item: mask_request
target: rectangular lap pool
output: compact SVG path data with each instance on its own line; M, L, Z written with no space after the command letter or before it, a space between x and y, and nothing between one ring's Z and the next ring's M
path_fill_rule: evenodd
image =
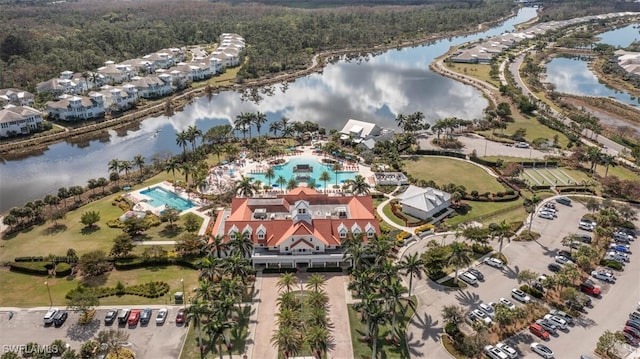
M150 199L146 202L150 205L154 207L160 207L164 205L171 207L181 212L197 206L194 203L186 199L182 198L174 193L167 190L161 187L157 186L155 187L151 187L145 190L139 192Z

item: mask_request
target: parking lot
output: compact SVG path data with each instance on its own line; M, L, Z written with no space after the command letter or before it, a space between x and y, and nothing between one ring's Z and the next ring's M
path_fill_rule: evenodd
M572 233L588 233L577 229L580 218L589 211L575 200L572 207L558 205L558 218L551 220L534 217L531 229L541 234L540 240L528 242L513 242L505 246L503 252L510 262L502 271L480 263L477 267L484 275L485 279L477 287L470 286L462 290L452 290L441 287L428 280L419 281L414 290L420 300L417 317L413 319L408 329L412 351L412 357L447 357L438 341L444 325L441 315L443 305L459 305L466 310L476 309L480 303L497 302L501 297L508 298L517 305L522 305L511 299L511 289L521 286L516 279L519 272L526 269L547 275L552 274L547 268L559 251L569 249L561 245L562 238ZM546 343L555 353L555 358L577 358L584 354L591 355L598 339L605 330L617 331L622 329L629 313L635 310L640 294L640 281L637 275L640 270L639 261L632 256L631 262L626 265L624 272L616 273L618 279L615 285L596 281L603 293L600 299L593 299L593 308L587 308L587 312L566 332L561 331L557 337L553 337ZM526 330L506 341L516 348L522 357L540 358L537 354L531 352L528 345L539 340ZM419 242L406 249L405 254L425 252L425 243ZM446 238L439 237L431 238L439 242L449 243L454 239L451 235ZM638 246L635 242L631 242L632 251Z
M164 325L156 325L155 318L158 309L165 306L149 306L153 309L152 318L148 325L140 325L119 327L117 322L112 325L105 326L104 321L106 309L99 309L93 322L87 325L77 325L79 313L69 312L69 317L61 327L57 328L53 325L44 327L43 318L48 308L12 310L13 315L10 320L8 311L0 313L0 344L4 352L13 349L13 346L35 342L43 346L49 345L55 340L60 339L70 344L71 348L78 350L83 343L95 337L98 332L105 329L120 328L129 334L129 342L125 346L135 352L137 358L178 358L185 337L187 333L187 327L182 325L176 325L175 317L179 307L173 306L168 308L170 312ZM125 308L121 306L114 306L120 309Z

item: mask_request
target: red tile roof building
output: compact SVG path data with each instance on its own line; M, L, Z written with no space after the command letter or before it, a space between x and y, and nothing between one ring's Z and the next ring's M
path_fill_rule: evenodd
M211 231L212 236L223 235L226 242L246 231L254 244L253 265L263 264L269 266L287 267L302 265L315 266L340 265L342 261L341 242L353 235L362 234L363 242L380 234L378 222L374 214L372 197L368 196L329 196L308 188L300 187L287 193L268 198L233 198L230 210L220 210Z

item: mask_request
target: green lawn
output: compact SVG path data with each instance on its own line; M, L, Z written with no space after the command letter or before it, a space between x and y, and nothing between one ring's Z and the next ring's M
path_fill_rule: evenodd
M432 180L439 185L444 185L449 183L453 183L465 186L467 193L476 190L481 193L488 192L500 192L506 190L496 179L485 172L482 168L470 163L454 159L435 157L417 157L417 160L408 160L403 162L403 168L416 179Z
M391 220L396 224L402 226L406 225L405 224L403 220L399 218L392 212L390 203L383 207L383 213Z
M486 202L464 201L462 202L470 206L471 210L467 213L463 215L458 215L452 218L446 219L446 224L452 226L468 221L472 219L478 221L482 220L482 222L486 224L491 223L497 223L503 220L509 222L522 221L526 216L526 211L522 204L523 200L516 200L518 201L504 202Z
M371 358L371 348L366 341L361 340L365 333L365 324L360 320L358 312L354 309L352 305L348 305L348 309L352 343L354 354L354 358L358 359ZM390 324L380 325L377 347L378 357L390 359L395 358L410 358L407 346L406 337L402 336L399 344L395 345L387 341L386 338L389 334L390 330ZM414 311L409 305L406 311L404 317L398 319L398 328L405 328L408 322L413 315ZM415 296L411 298L415 304Z
M65 296L69 290L76 288L80 281L76 278L52 278L11 272L6 268L0 268L0 286L6 289L0 292L0 304L7 306L28 307L49 305L49 299L45 282L47 282L51 293L53 305L66 306ZM191 289L197 286L198 275L197 271L176 266L169 266L165 267L154 267L123 271L112 271L87 283L90 286L115 286L119 281L127 286L146 283L153 281L166 281L170 286L170 293L182 290L182 278L184 282L184 287L189 294ZM100 300L100 305L118 305L169 304L171 299L170 295L153 299L130 295L105 297Z
M475 78L479 80L490 84L498 88L500 85L499 79L494 79L490 76L491 66L482 64L456 64L453 66L447 65L448 69L455 72Z
M504 134L508 136L514 133L520 128L526 129L525 140L530 143L535 139L541 138L553 140L554 136L558 135L558 145L562 148L566 148L569 141L567 137L562 133L552 129L540 123L534 117L526 117L514 112L513 116L514 121L508 123L507 128L504 130ZM478 131L489 139L493 137L493 130Z

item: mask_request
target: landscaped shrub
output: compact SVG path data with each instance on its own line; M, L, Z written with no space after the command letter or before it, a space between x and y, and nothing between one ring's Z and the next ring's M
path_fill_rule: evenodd
M136 285L125 287L120 283L114 287L92 287L84 288L84 290L91 290L98 298L102 298L115 295L121 295L125 294L141 296L148 298L157 298L162 296L169 292L169 283L157 281L158 282L152 282ZM74 292L78 290L77 288L71 290L66 295L67 300L72 297Z
M423 232L427 231L434 230L435 226L432 224L426 224L421 226L420 226L414 230L414 232L417 236L418 235Z
M520 290L531 295L532 296L538 299L541 299L544 295L542 292L534 288L530 287L527 285L522 285L521 287L520 285Z
M620 263L616 261L611 260L607 260L603 259L602 261L601 259L600 265L605 266L612 269L620 271L623 269L623 265Z
M49 276L49 270L52 269L52 264L49 262L40 261L42 262L13 262L9 264L10 270L14 272L33 275L45 276ZM67 263L57 263L56 268L56 277L65 277L71 275L71 266Z
M493 251L493 247L487 244L473 243L471 247L473 252L484 255L489 253Z

